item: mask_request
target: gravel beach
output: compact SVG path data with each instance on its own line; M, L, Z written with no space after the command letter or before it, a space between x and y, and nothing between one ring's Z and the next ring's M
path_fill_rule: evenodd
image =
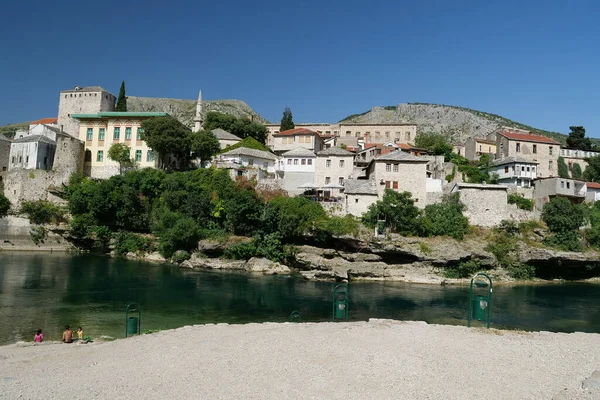
M52 399L160 399L183 398L227 399L550 399L600 399L600 372L592 375L600 366L600 334L531 333L478 329L386 320L371 320L367 322L335 323L216 325L191 326L111 342L82 344L17 344L0 347L0 398Z

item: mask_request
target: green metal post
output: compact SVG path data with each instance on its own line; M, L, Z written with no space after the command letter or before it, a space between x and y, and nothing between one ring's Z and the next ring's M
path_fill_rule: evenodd
M125 322L125 339L130 335L141 334L141 307L137 302L132 302L127 305L126 309ZM133 313L137 313L137 317L129 317L129 312Z
M348 321L349 316L349 312L348 308L349 304L349 290L348 285L344 284L340 284L335 286L333 290L333 307L332 320L340 319Z
M475 319L481 321L485 321L488 329L490 327L493 285L491 277L484 273L480 272L473 276L470 282L469 298L468 327L470 327L472 319ZM490 287L487 296L479 295L474 295L473 290L473 286L474 282L477 287ZM480 276L484 277L489 281L489 285L484 282L475 280Z

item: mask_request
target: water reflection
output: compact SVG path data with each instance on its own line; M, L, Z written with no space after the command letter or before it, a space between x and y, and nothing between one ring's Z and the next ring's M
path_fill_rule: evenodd
M0 344L31 339L36 328L43 328L47 338L59 339L64 325L83 326L86 334L93 336L107 335L119 337L124 336L124 308L129 301L138 301L143 307L142 329L168 329L188 324L225 322L230 323L273 321L286 321L293 310L301 310L303 321L325 321L331 319L332 283L308 282L298 278L277 276L269 277L221 272L197 272L130 261L86 255L31 253L1 253L0 259ZM493 326L535 330L600 332L600 318L599 314L600 286L588 284L559 284L555 285L536 285L495 288L492 321ZM415 285L383 282L351 283L350 290L350 319L389 318L404 320L423 320L431 323L466 324L468 287Z

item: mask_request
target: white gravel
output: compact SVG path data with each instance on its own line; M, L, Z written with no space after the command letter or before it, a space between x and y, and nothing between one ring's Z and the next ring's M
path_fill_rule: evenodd
M600 334L523 333L385 320L372 320L368 322L339 323L208 325L188 327L105 343L73 344L12 345L0 347L0 398L53 399L168 399L175 398L242 399L520 399L600 399L600 389L596 390L594 378L589 378L586 390L581 383L600 367Z

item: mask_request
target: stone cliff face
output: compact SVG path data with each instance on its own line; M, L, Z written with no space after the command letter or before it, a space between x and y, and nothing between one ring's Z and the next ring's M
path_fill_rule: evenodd
M128 111L145 112L165 112L176 118L186 126L193 126L193 120L195 113L197 100L186 100L163 98L153 98L128 96ZM259 115L250 107L245 102L238 100L203 100L203 110L204 114L213 111L233 115L237 117L251 118L255 121L261 123L269 123Z
M418 133L431 131L445 133L453 141L462 142L471 137L482 137L502 126L509 126L538 132L562 142L566 141L566 136L556 132L551 132L533 128L527 125L513 121L498 115L460 107L434 104L408 103L395 106L383 107L375 107L364 113L350 116L341 122L366 123L412 123L417 124Z

